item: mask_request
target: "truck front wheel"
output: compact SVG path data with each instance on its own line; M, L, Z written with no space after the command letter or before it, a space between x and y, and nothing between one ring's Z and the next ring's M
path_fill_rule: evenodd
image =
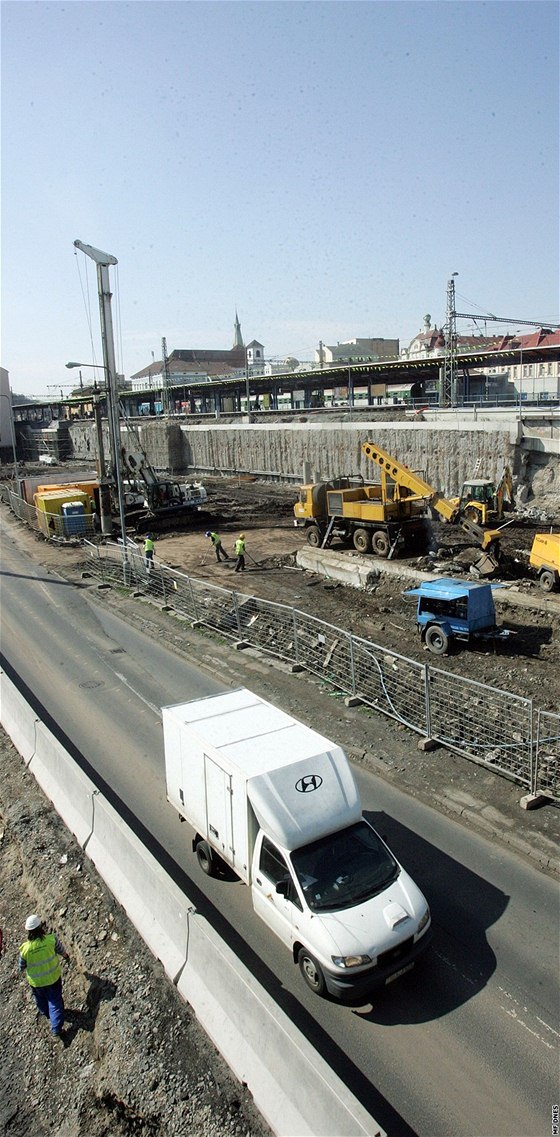
M371 536L368 530L363 528L359 528L354 531L353 538L353 543L356 550L361 553L367 553L371 551Z
M213 876L215 872L215 866L213 854L211 849L207 842L202 840L196 845L196 854L199 865L203 872L209 876Z
M316 548L321 546L321 537L319 529L317 526L313 525L308 528L306 537L307 543L311 546Z
M545 592L549 593L554 589L555 579L553 571L549 570L543 570L540 575L539 582L541 589Z
M426 630L424 639L427 647L434 654L442 655L447 652L449 644L449 640L447 635L443 629L437 625L430 625Z
M319 964L315 959L305 948L301 948L298 955L298 962L301 973L306 983L311 990L320 996L324 995L326 988L324 976L321 968Z

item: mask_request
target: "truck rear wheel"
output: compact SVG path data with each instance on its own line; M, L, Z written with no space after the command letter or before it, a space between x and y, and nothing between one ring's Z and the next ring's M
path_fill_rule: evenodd
M434 654L442 655L447 652L449 644L449 640L447 635L443 629L437 625L430 625L426 630L424 639L427 647Z
M326 986L324 976L321 968L319 964L315 959L305 948L301 948L298 955L298 962L301 973L306 983L311 990L318 995L323 996L326 990Z
M313 525L308 528L306 538L308 544L313 547L320 547L321 543L321 537L319 529L317 526Z
M202 840L196 845L196 854L199 865L203 872L209 876L213 876L215 872L215 866L214 857L211 849L207 842Z
M358 552L367 553L371 551L371 536L369 530L362 528L357 528L353 534L353 541L354 547Z
M388 536L384 531L377 531L373 533L372 543L372 547L375 554L381 557L387 557L389 552L390 544Z
M539 582L541 589L545 592L550 592L554 589L555 579L553 571L549 570L543 570L540 575Z

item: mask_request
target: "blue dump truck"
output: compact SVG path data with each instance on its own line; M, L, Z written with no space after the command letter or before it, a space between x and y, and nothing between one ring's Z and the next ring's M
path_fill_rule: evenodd
M453 640L469 641L476 639L502 639L510 634L508 630L497 627L492 585L488 583L463 581L458 579L443 577L435 580L424 582L419 587L404 592L405 597L417 597L416 623L424 644L432 653L440 655L447 653Z

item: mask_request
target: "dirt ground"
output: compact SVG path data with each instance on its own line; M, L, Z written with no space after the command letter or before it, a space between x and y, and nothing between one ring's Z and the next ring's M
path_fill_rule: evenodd
M0 1074L0 1132L9 1137L22 1137L31 1129L40 1137L266 1137L268 1131L246 1092L230 1075L216 1051L176 993L23 766L6 736L0 731L0 851L1 919L4 948L0 961L0 1026L5 1043ZM159 606L111 589L101 593L82 579L83 550L45 542L1 507L1 518L13 538L45 568L91 590L92 600L118 608L119 615L231 685L245 684L320 730L344 741L352 761L364 764L386 780L550 872L557 872L560 810L553 807L529 811L519 809L520 787L447 751L419 752L416 737L403 726L363 708L347 708L341 698L317 678L292 674L287 667L253 651L235 652L229 644L177 621ZM155 557L191 575L296 606L420 660L423 651L413 633L413 611L400 595L411 581L383 573L374 592L366 594L326 582L295 567L295 553L306 538L292 526L293 488L246 481L204 481L209 491L208 511L230 554L239 531L247 536L247 569L243 577L233 576L233 562L217 564L206 530L209 521L158 537ZM558 701L560 597L543 599L536 588L523 585L522 596L532 607L500 608L502 622L518 626L518 633L499 655L462 650L444 660L443 665L482 681L535 697L535 704L555 709ZM57 1048L44 1022L37 1025L25 981L17 978L16 961L25 915L39 907L69 949L72 962L64 976L68 1018L67 1046ZM509 538L514 555L530 546L534 529L521 524Z
M325 580L295 568L295 553L306 544L304 531L294 527L292 519L296 488L242 479L205 479L211 527L218 531L231 561L217 563L211 542L203 535L210 522L184 530L158 536L155 554L167 564L197 578L236 587L240 591L308 610L325 621L362 635L380 645L423 662L426 652L415 632L415 601L402 595L414 582L398 575L399 566L431 570L433 561L425 557L405 558L388 562L371 558L381 572L375 590L366 593ZM560 594L544 597L537 583L529 578L528 555L539 522L521 518L504 530L502 541L502 564L497 581L503 581L511 596L511 604L500 594L499 624L515 634L500 642L497 652L485 645L474 649L458 648L445 657L444 668L525 697L536 697L542 709L557 710L560 695ZM459 529L433 523L438 546L437 564L446 575L469 577L468 566L475 554L467 536ZM233 576L235 540L241 530L246 536L247 555L245 576ZM525 601L523 608L513 602L519 593Z

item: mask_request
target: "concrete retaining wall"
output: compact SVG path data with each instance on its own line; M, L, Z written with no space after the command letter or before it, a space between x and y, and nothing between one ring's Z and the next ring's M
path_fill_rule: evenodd
M20 741L28 753L31 739L36 739L31 768L56 809L78 837L105 882L154 954L162 961L168 975L173 978L181 995L191 1004L202 1025L238 1078L247 1085L258 1107L275 1134L292 1137L386 1137L383 1131L220 938L137 838L31 710L4 672L0 672L1 722L18 749Z
M552 422L523 425L515 416L485 416L454 411L439 415L437 421L371 421L362 417L345 421L323 421L302 416L299 420L244 423L239 421L209 420L203 423L160 419L135 424L134 430L153 467L179 474L246 473L300 482L304 461L323 478L359 473L368 481L379 481L378 468L361 456L361 443L370 438L399 460L423 474L428 482L449 496L455 495L477 467L482 475L497 480L506 463L530 493L547 498L556 492L560 480L557 429ZM95 453L94 424L82 421L71 426L74 458L90 460ZM130 450L139 449L138 442L122 431L123 444Z

